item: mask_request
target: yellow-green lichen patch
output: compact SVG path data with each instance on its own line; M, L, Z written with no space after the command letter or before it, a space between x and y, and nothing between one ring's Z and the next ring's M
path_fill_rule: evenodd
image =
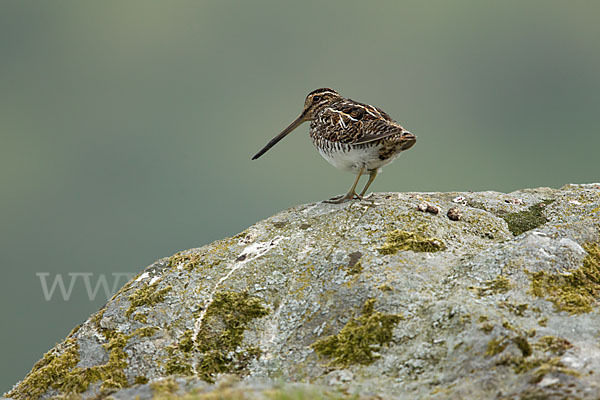
M126 318L132 315L136 308L143 305L150 306L154 305L163 301L166 295L172 288L170 285L160 290L157 290L159 282L153 283L155 284L145 286L136 290L130 297L129 295L130 306L125 313Z
M577 371L567 367L562 363L559 357L551 357L553 358L539 360L542 361L536 366L537 368L534 372L534 376L531 383L537 383L541 381L546 374L551 373L557 373L579 377L581 374Z
M559 373L578 376L578 372L564 366L558 357L550 357L545 354L534 354L534 351L551 352L560 355L568 347L565 343L564 339L560 340L553 338L544 337L532 346L528 341L526 337L522 335L517 335L513 337L505 336L493 339L489 341L485 355L489 357L495 356L503 352L510 343L516 345L521 352L521 356L513 353L499 356L496 365L503 365L512 367L515 373L520 374L532 371L531 382L536 383L540 381L547 373Z
M532 375L530 381L532 383L537 383L541 381L545 375L551 373L558 374L564 374L574 376L580 376L579 372L565 366L561 361L559 357L532 357L528 358L512 356L508 356L502 358L496 365L505 365L512 366L513 370L518 374L526 373L532 370Z
M185 269L190 271L194 269L200 264L204 257L202 254L196 253L184 253L180 252L175 254L169 258L169 262L171 267L182 267Z
M250 346L242 348L244 333L249 323L253 320L267 315L269 311L264 305L262 299L252 296L246 292L236 292L224 291L215 293L213 299L205 313L195 343L192 330L185 331L180 338L178 343L167 348L168 358L165 363L164 367L167 374L191 375L195 372L200 378L209 382L213 382L214 376L219 373L230 373L242 371L250 361L260 355L260 349ZM195 366L191 364L192 357L201 359Z
M143 313L136 313L132 316L134 320L144 324L148 323L147 322L147 315Z
M64 381L70 369L74 368L79 361L79 350L76 338L70 338L60 345L58 349L54 349L46 353L41 360L37 362L27 376L12 390L7 395L8 397L21 400L30 399L37 399L50 388L61 389L61 385Z
M501 301L496 304L501 308L505 308L512 313L517 316L522 317L525 315L525 311L527 311L529 307L530 306L526 303L515 303L507 301Z
M109 352L109 360L107 364L91 367L85 369L94 370L100 379L103 383L102 388L117 388L128 387L127 380L124 370L127 366L127 357L124 348L131 336L120 332L107 330L103 332L104 336L108 339L108 342L102 346Z
M504 337L500 337L502 338L495 338L491 340L488 342L486 350L484 354L487 356L494 356L502 352L506 347L509 343Z
M363 269L360 260L362 256L362 252L354 252L347 255L349 256L349 260L348 264L344 267L344 269L348 275L356 275L361 273Z
M192 338L193 332L190 330L186 330L178 343L168 346L166 349L169 356L164 365L165 370L168 375L193 375L193 367L191 363L188 359L188 354L193 348L193 343Z
M53 350L45 355L43 359L36 364L28 375L14 390L9 393L9 397L17 399L37 399L49 389L55 389L61 394L67 395L85 392L91 383L102 381L102 389L127 387L128 385L124 370L127 365L127 357L123 349L131 336L108 330L101 332L109 342L103 345L108 353L109 360L106 364L83 368L75 366L79 363L79 348L75 338L68 339L61 345L59 350Z
M154 335L158 329L157 327L149 326L145 327L144 327L137 329L133 334L141 337L150 337Z
M169 375L193 375L193 369L192 365L183 358L178 355L171 350L173 349L167 349L168 354L169 352L169 357L164 366L165 372Z
M360 261L358 261L358 262L350 267L351 266L346 266L348 267L344 268L347 274L350 275L356 275L361 273L363 269L362 265Z
M533 295L544 298L552 302L558 310L566 311L572 314L586 313L591 312L597 303L597 299L600 294L600 244L597 243L593 244L586 244L584 247L588 254L583 260L583 264L580 268L564 273L553 274L545 271L541 271L530 273L531 284L530 290Z
M163 379L157 380L150 383L150 387L152 390L154 396L162 396L174 394L179 390L179 386L173 377L168 377Z
M217 373L235 372L244 369L250 360L260 355L260 350L253 347L248 347L244 349L239 349L243 340L243 336L248 324L253 320L267 315L269 311L263 304L262 299L250 295L246 292L233 292L226 291L215 293L212 301L206 311L201 328L198 332L196 343L193 349L203 353L200 361L195 368L201 379L211 382Z
M387 236L386 241L382 247L377 249L383 255L395 254L399 251L406 251L408 250L418 252L434 252L446 250L445 244L439 239L432 237L426 237L418 233L398 230L395 230L388 233Z
M548 222L548 219L544 216L543 211L546 206L555 201L553 200L545 200L530 207L526 210L520 212L510 213L500 216L506 221L508 228L515 237L527 231L534 229Z
M519 331L518 330L511 322L506 319L503 319L502 323L502 327L508 330L515 332Z
M513 343L515 343L521 352L523 357L529 357L532 353L532 348L528 341L526 337L522 336L518 335L520 336L517 336L512 339Z
M398 314L386 314L374 311L375 299L368 299L363 306L362 315L352 318L342 329L339 333L317 341L310 346L321 356L332 358L330 365L334 366L347 367L354 364L372 364L379 356L374 353L384 345L391 341L394 326L403 318Z
M178 349L186 353L187 353L193 350L194 343L193 342L193 332L192 330L189 330L185 331L180 340L178 345Z
M391 286L386 284L383 284L379 286L376 288L384 292L392 292L393 290L393 288Z
M91 316L89 319L89 321L95 325L97 327L99 327L100 320L101 320L105 311L105 308L102 308Z
M139 375L141 376L136 376L134 380L134 384L138 385L139 384L144 384L149 382L149 380L147 377L143 376Z
M534 348L541 351L546 352L550 352L560 356L564 354L567 350L573 347L571 343L566 339L553 336L543 336L534 344Z
M307 386L303 387L297 384L278 384L273 387L256 388L230 384L221 382L209 391L203 391L199 389L192 389L189 393L177 394L178 388L176 381L171 382L175 385L163 387L157 385L157 389L153 393L153 400L243 400L248 399L283 400L348 400L373 399L376 397L360 397L355 394L350 394L343 390L338 390L319 386L311 387ZM161 383L164 381L159 381L157 383ZM151 386L155 384L154 381Z
M532 353L532 348L528 341L526 337L522 335L518 335L511 337L507 336L503 336L493 339L488 342L485 354L486 356L491 357L503 352L504 350L511 342L517 346L522 353L522 357L529 357Z
M501 293L504 293L511 289L511 284L509 280L506 276L502 275L498 275L497 277L491 280L484 281L482 287L470 287L471 291L472 290L480 297Z
M487 334L488 334L493 331L494 327L495 326L491 323L488 322L484 322L479 325L479 329L480 329Z
M339 391L334 391L330 389L314 388L286 388L284 387L269 391L267 398L273 400L302 400L306 399L317 400L358 400L359 396ZM240 400L245 398L244 393L240 392L238 396L226 397L223 399L232 400ZM223 397L214 397L214 399L222 399ZM373 399L378 397L367 397L367 399Z

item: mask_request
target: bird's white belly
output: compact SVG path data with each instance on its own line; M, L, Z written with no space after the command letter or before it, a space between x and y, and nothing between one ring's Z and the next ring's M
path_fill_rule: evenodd
M385 160L379 159L379 146L363 146L357 147L348 145L344 145L345 147L335 150L318 148L319 152L330 164L339 169L351 172L356 173L363 167L365 172L378 169L392 161L399 155L399 153Z

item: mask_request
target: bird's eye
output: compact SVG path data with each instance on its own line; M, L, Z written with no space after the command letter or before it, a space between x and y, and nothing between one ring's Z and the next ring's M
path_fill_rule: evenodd
M319 96L314 96L313 98L313 102L317 102L320 101L321 97Z

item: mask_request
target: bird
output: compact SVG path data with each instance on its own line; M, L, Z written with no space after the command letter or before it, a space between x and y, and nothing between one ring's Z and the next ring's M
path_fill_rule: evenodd
M335 167L356 174L353 184L345 195L336 196L324 202L337 204L356 199L362 200L367 190L383 167L398 157L400 153L413 147L417 137L405 129L380 108L342 97L337 91L330 88L320 88L310 92L307 96L301 114L282 131L265 145L251 160L256 160L303 123L310 121L309 136L322 157ZM369 178L359 195L355 192L362 174L369 174Z

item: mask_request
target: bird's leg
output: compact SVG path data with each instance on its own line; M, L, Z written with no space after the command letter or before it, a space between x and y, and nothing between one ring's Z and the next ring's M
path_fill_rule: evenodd
M323 201L326 203L335 204L339 204L344 202L355 198L362 199L362 197L356 194L355 190L361 176L364 170L364 167L361 167L352 186L346 194L342 196L337 196L328 200Z
M364 196L367 190L371 184L374 180L378 173L378 171L379 170L375 169L371 171L370 174L369 178L359 196L361 198Z

